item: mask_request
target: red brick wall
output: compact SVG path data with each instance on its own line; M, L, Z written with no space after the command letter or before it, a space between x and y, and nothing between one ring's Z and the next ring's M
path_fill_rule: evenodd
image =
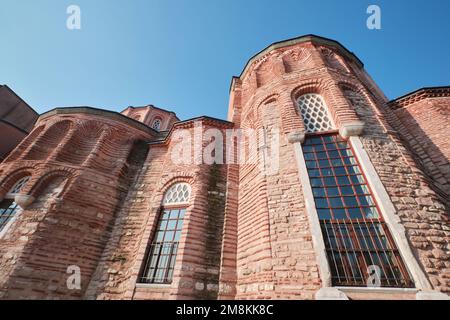
M338 129L344 124L359 120L365 121L365 130L361 140L397 210L397 214L407 230L407 236L416 257L435 289L449 292L448 273L448 253L444 247L449 240L449 220L442 199L431 188L431 183L415 164L413 157L398 138L397 130L401 130L394 114L387 108L385 96L360 66L337 53L331 48L306 43L299 45L273 50L252 63L240 78L233 81L229 117L242 127L260 128L277 124L285 134L304 128L295 107L295 99L303 93L318 93L323 96ZM237 248L237 298L312 298L314 293L321 286L300 184L297 175L297 168L292 147L283 135L280 147L280 172L272 176L265 176L254 166L241 166L239 172L239 184ZM262 120L260 109L266 102L273 104L273 118ZM360 95L359 104L354 105L348 95L350 89ZM438 126L449 122L442 116ZM441 145L447 142L441 139ZM431 139L438 135L433 133Z
M401 133L408 146L414 153L415 158L419 161L424 170L430 177L434 185L443 192L444 198L450 201L450 142L447 131L449 127L450 119L450 97L444 97L440 98L427 98L394 110L405 129Z
M21 176L31 174L31 179L21 193L33 195L36 199L32 204L20 213L5 235L0 241L0 295L4 298L81 298L97 265L100 256L108 239L110 227L116 214L116 208L127 189L122 177L127 174L127 158L134 140L151 138L150 134L132 127L126 124L93 114L81 114L61 115L57 114L40 119L35 132L7 158L0 168L2 179L0 183L1 198ZM81 290L67 290L66 281L69 276L66 272L69 265L78 265L81 270Z
M209 299L218 297L220 271L222 259L222 246L228 246L231 240L224 241L222 236L227 188L226 178L228 174L228 166L222 165L175 164L172 160L173 147L179 142L169 137L166 143L151 145L148 157L139 177L132 186L113 228L112 235L87 294L89 298L97 297L101 299L157 299L161 298L168 299ZM182 235L178 252L173 282L169 285L137 285L144 262L146 250L152 239L157 222L163 196L166 190L173 184L180 181L189 183L192 188L191 200L184 219ZM210 128L217 128L225 134L224 130L231 125L218 121L201 120L194 123L203 125L203 130L199 132L195 131L193 122L185 123L174 128L186 130L193 137L201 138L201 134ZM232 211L233 204L227 204L227 212ZM228 221L226 226L232 228L232 222ZM226 249L223 254L229 254Z

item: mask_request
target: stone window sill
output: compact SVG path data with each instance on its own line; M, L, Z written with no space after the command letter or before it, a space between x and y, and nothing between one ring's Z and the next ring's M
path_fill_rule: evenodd
M350 292L357 293L408 293L413 294L419 292L419 289L413 288L392 288L380 287L382 288L374 287L345 287L335 286L337 287L332 287L334 288L345 293L352 293Z
M136 288L140 288L157 289L167 289L171 288L171 284L153 284L141 283L137 283L136 286Z

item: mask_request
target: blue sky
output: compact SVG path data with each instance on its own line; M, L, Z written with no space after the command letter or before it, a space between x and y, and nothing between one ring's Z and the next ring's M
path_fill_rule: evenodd
M393 1L335 0L322 1L190 0L0 0L0 38L2 42L0 53L0 84L7 84L40 113L56 107L85 105L119 111L130 105L137 106L151 104L175 111L182 120L204 114L226 119L228 104L228 91L231 77L239 74L249 58L272 42L311 33L338 40L363 61L367 70L390 99L424 86L450 85L450 0L409 1L397 0ZM366 26L366 9L371 4L380 5L382 12L382 30L369 30ZM66 7L76 3L81 9L82 30L67 30L66 25Z

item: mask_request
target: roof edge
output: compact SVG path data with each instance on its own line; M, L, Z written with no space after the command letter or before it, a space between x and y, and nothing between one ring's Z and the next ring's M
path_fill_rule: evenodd
M404 107L415 102L428 98L447 96L450 97L450 86L436 86L432 87L423 87L413 91L405 94L399 97L389 101L388 104L391 108L395 109L399 108Z
M149 107L168 113L174 115L176 119L180 120L174 111L167 110L163 108L158 107L151 104L143 106L129 106L121 111L120 113L121 113L130 108L135 109L140 108L144 108Z
M170 138L173 132L176 128L176 127L193 122L203 120L207 120L215 122L217 122L230 126L234 126L234 123L226 120L221 119L208 116L199 116L193 118L181 121L176 122L174 123L169 131L166 131L167 133L164 139L157 140L148 142L150 145L166 143Z
M236 78L242 79L242 78L247 71L250 65L256 60L262 56L276 49L301 43L308 42L315 42L319 44L323 44L335 47L342 51L347 57L353 60L362 68L365 67L363 63L354 53L349 50L339 42L335 40L311 34L300 36L272 43L254 55L249 59L241 72L239 76L233 76L230 87L230 92L233 84Z
M99 116L103 116L126 123L140 130L146 131L147 133L158 134L159 132L147 125L141 122L128 117L118 112L93 107L83 106L77 106L75 107L58 107L48 111L40 115L36 123L48 117L60 114L81 114L90 114Z
M14 95L21 101L34 113L38 116L39 116L39 113L36 111L35 111L33 107L32 107L22 98L13 90L7 85L5 84L1 85L0 86L0 87L4 87Z

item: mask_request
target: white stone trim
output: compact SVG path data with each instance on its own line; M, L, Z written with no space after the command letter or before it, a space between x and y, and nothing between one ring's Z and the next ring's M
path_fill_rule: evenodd
M416 295L416 300L450 300L450 296L444 293L436 291L419 291Z
M359 137L353 136L349 138L349 139L362 170L365 174L368 183L377 202L378 206L399 250L400 254L404 261L415 283L416 288L424 290L432 290L432 287L418 263L408 243L404 226L400 223L400 219L396 214L396 210L373 165L366 151L365 150Z
M168 289L172 287L172 285L170 284L154 284L148 283L150 284L144 283L136 283L135 286L135 288L140 288L157 289Z
M323 287L331 287L331 273L327 258L324 240L323 239L322 233L313 195L305 160L300 142L296 142L293 144L295 152L298 168L300 181L303 189L303 193L305 201L305 206L308 217L310 228L314 249L316 254L319 272Z
M409 293L414 294L419 292L421 290L414 288L405 288L383 287L348 287L336 286L335 288L345 293L388 293L392 294L399 293Z
M345 138L349 138L351 136L358 136L362 134L364 130L365 125L364 122L358 121L354 121L354 122L343 124L339 130L340 135Z
M342 291L335 287L323 287L315 293L315 299L318 300L349 300L349 299L346 294Z
M303 143L305 139L305 132L303 131L295 131L288 134L287 137L289 143L297 143L295 142Z
M25 209L31 204L35 201L35 197L28 195L16 194L14 198L14 202L18 205L23 209Z

